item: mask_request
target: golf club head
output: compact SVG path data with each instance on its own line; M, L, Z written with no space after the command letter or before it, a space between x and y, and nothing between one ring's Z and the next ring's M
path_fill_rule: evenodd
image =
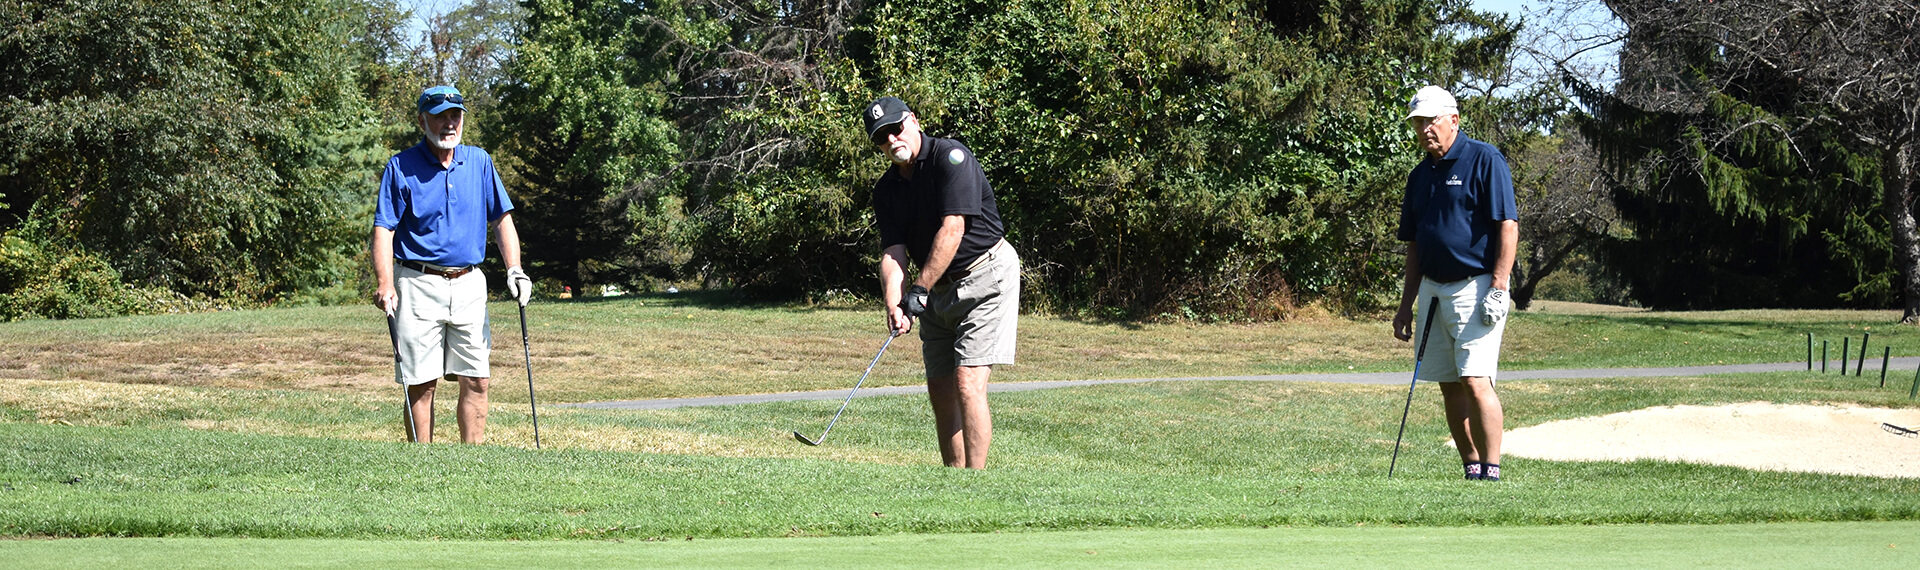
M811 440L807 438L796 430L793 434L796 440L810 446L819 446L818 442Z

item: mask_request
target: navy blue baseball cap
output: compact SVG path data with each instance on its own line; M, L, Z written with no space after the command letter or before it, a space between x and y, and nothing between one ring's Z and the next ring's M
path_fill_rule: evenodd
M888 96L875 100L862 114L865 124L867 135L870 140L874 138L875 133L886 127L903 121L905 117L910 111L906 104L899 98Z
M450 86L434 86L423 91L416 102L417 109L421 112L436 115L444 112L449 109L457 108L465 110L463 97L458 90Z

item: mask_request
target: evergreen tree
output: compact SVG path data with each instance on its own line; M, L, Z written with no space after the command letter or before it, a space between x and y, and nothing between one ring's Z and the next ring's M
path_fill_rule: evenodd
M1912 214L1920 143L1920 51L1913 43L1920 7L1909 0L1733 0L1705 3L1646 0L1609 0L1608 4L1629 28L1622 54L1622 85L1611 94L1589 89L1582 94L1594 111L1585 128L1621 180L1622 214L1632 220L1635 238L1614 247L1616 262L1635 266L1637 295L1655 306L1696 307L1767 304L1826 305L1838 300L1872 306L1899 299L1907 322L1920 321L1920 235Z
M542 0L525 2L526 17L520 42L505 68L505 79L493 89L499 98L497 135L490 137L509 166L508 181L519 201L516 216L530 275L580 289L590 284L644 284L649 277L672 277L674 226L679 214L674 164L679 155L677 131L665 111L675 76L672 64L677 34L666 23L680 20L680 6L672 2L638 3L610 0Z

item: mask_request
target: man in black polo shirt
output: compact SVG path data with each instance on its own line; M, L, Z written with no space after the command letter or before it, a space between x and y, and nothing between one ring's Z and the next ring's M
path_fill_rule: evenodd
M1414 307L1426 311L1431 297L1440 299L1419 379L1440 382L1449 429L1461 456L1467 479L1499 481L1503 412L1494 385L1508 305L1508 288L1518 240L1517 210L1510 173L1503 155L1494 146L1459 135L1458 103L1444 88L1429 85L1415 93L1408 116L1428 157L1409 174L1403 201L1398 239L1409 242L1401 304L1393 322L1395 336L1404 342L1414 337Z
M879 266L889 329L895 336L910 331L914 318L920 318L925 372L943 461L950 467L984 468L992 437L992 422L988 406L987 385L993 365L1014 363L1020 281L1020 260L1007 242L993 192L972 152L958 141L924 135L916 118L900 98L882 97L863 111L868 139L894 163L873 186L873 202L883 250ZM921 269L910 285L906 281L909 258Z

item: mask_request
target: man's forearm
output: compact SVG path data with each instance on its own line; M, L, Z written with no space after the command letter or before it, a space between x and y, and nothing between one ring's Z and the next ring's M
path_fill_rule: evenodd
M1412 310L1414 300L1418 293L1419 284L1422 276L1418 261L1418 255L1417 242L1408 242L1408 249L1403 268L1403 290L1400 303L1401 309Z
M1499 289L1511 289L1510 277L1516 260L1518 235L1518 222L1513 220L1501 221L1499 232L1499 250L1496 255L1495 265L1492 269L1493 279L1493 287Z
M376 286L390 286L393 281L393 230L375 227L370 235L369 252L369 257L371 268L376 279Z
M882 282L883 307L893 307L900 303L902 296L902 285L905 281L906 254L904 246L895 245L884 250L880 262L880 275Z
M521 266L520 251L520 246L517 236L517 229L513 222L512 216L510 212L501 216L494 224L497 244L504 266L509 268Z
M966 228L965 215L948 215L943 220L942 227L936 235L926 263L915 282L919 286L931 289L946 272L953 259Z

